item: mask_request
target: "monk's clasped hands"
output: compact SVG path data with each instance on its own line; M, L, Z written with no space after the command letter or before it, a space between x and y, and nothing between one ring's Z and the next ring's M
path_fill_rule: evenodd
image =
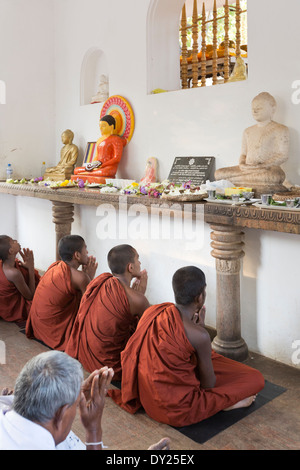
M206 308L204 304L200 310L195 312L192 318L192 322L201 326L204 326L205 324L205 320Z
M23 261L21 262L22 266L28 269L33 269L34 267L34 258L33 251L27 248L25 248L19 252L21 256Z
M98 269L98 264L95 257L91 256L90 256L86 265L82 268L85 273L91 278L89 279L94 279L96 273L97 267Z

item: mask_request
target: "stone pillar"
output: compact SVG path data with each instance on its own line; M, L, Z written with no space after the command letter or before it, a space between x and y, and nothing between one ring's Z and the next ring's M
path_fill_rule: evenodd
M56 260L59 260L58 248L58 244L60 240L63 236L71 234L71 227L74 220L73 215L74 217L74 205L71 203L62 202L56 201L52 201L52 211L53 219L52 219L55 224L56 238Z
M242 240L244 234L238 228L226 225L217 225L211 224L211 246L213 249L211 253L216 260L217 284L217 319L216 323L217 335L214 339L212 345L213 349L218 353L235 360L242 361L248 357L248 348L245 342L241 337L240 300L240 271L241 259L244 255L243 248L244 244Z

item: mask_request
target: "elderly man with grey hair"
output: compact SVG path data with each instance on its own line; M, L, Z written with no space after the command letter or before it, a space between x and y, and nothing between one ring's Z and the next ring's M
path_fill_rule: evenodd
M13 395L0 396L0 450L45 450L76 449L99 450L103 449L101 422L106 393L113 376L113 370L106 367L95 371L84 381L81 363L62 352L58 351L49 351L36 356L26 364L17 378ZM85 446L71 430L78 406L79 408L81 420L86 432L86 439Z

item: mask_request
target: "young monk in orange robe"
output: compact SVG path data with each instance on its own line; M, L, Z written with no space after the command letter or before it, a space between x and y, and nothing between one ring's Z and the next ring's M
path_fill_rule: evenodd
M40 278L38 271L34 269L34 259L33 252L28 249L21 250L20 244L15 240L6 235L0 235L0 317L6 321L15 322L26 321L31 305L31 303L35 290ZM16 259L17 254L20 254L23 261Z
M81 298L89 282L93 279L98 265L93 257L88 256L87 248L83 238L76 235L69 235L61 239L59 243L58 249L61 260L54 263L50 266L42 278L35 293L26 326L26 334L28 338L34 338L38 339L51 348L64 351L72 327L77 314ZM83 266L82 271L78 270L79 266Z
M168 303L152 306L145 312L121 356L122 374L122 390L110 390L109 394L122 408L133 414L142 406L147 414L156 421L178 427L184 426L199 422L223 410L249 406L254 400L256 395L264 386L264 379L260 372L243 364L224 357L212 351L210 337L204 326L205 277L202 271L194 267L186 267L178 270L173 277L173 286L175 294L176 304Z
M140 270L139 254L129 245L120 245L111 249L108 255L108 264L113 274L103 273L90 283L82 299L78 313L65 352L78 359L87 371L92 371L104 365L114 369L114 379L121 380L120 353L125 347L128 340L136 328L137 320L150 305L144 294L146 290L147 280L147 272ZM132 287L131 282L135 277L137 280Z

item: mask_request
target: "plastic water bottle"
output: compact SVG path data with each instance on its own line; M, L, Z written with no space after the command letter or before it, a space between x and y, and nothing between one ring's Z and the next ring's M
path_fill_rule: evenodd
M10 163L7 166L6 172L7 178L8 179L12 179L13 171L13 169Z

